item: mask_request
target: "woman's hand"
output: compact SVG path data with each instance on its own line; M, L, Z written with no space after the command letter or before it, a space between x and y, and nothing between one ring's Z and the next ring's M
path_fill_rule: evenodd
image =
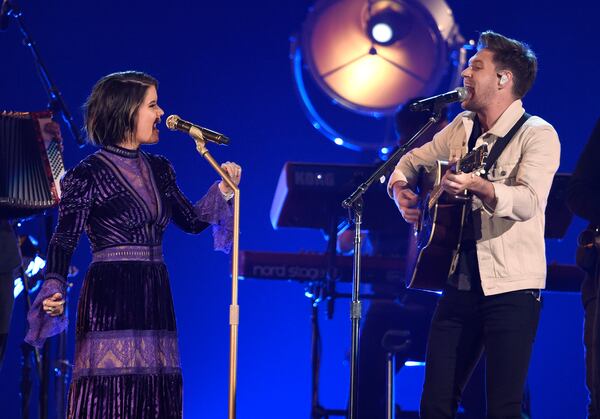
M44 300L42 304L43 309L49 316L54 317L61 316L64 312L64 307L65 301L61 293L55 293L50 297Z
M241 174L242 170L240 166L233 162L226 162L221 164L221 168L226 172L235 185L239 185L241 178ZM218 186L223 195L229 195L233 194L233 190L223 181L221 181Z

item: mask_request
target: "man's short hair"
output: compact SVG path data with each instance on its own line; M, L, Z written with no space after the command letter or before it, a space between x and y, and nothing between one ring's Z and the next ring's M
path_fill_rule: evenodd
M534 53L527 44L504 36L492 31L486 31L480 34L478 42L478 50L485 48L493 53L493 61L496 65L496 71L510 70L513 75L513 92L516 97L521 98L529 91L533 84L537 73L537 59Z

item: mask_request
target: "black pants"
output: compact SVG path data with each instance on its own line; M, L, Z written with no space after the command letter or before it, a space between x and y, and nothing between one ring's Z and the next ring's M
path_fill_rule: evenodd
M430 293L425 293L412 291L412 295L406 295L401 303L394 302L374 301L370 303L361 329L359 357L357 419L377 419L385 417L386 407L387 368L386 370L387 353L382 344L382 340L387 331L393 330L406 333L411 342L407 346L406 350L398 354L396 360L396 371L397 373L407 360L423 361L425 356L427 333L437 300L437 295Z
M600 306L598 303L598 299L600 275L600 267L596 267L595 275L587 275L582 285L581 293L584 310L584 330L583 339L585 350L586 380L586 384L588 391L588 419L600 419L600 348L599 344L600 332Z
M385 417L386 411L387 367L387 352L381 343L387 331L406 332L410 341L405 350L396 355L396 374L403 367L405 360L425 361L427 339L431 321L439 296L433 293L410 290L406 290L398 301L370 301L361 330L359 359L357 419L381 419ZM481 419L485 414L485 404L483 368L477 368L462 397L463 419ZM402 387L398 386L398 391L402 391Z
M452 287L448 287L439 301L433 318L428 342L425 381L421 403L421 418L426 419L454 418L465 386L481 355L486 352L486 389L488 418L520 419L522 396L533 344L538 324L541 304L537 295L531 291L519 291L485 297L480 291L459 291Z
M4 273L0 273L0 370L1 370L5 353L11 319L13 305L14 301L13 294L13 276L11 272L10 274Z
M16 237L11 224L6 220L0 219L0 370L3 362L11 319L12 310L14 301L13 294L14 285L13 284L13 272L18 266L21 260Z

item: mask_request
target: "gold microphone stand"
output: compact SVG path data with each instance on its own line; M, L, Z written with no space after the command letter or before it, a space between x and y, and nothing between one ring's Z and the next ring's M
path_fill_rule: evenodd
M228 419L236 419L237 366L238 329L239 325L238 282L239 240L240 190L207 150L203 134L200 130L193 128L189 132L190 136L194 139L197 151L202 155L230 188L234 191L234 212L233 235L232 266L232 299L229 312L230 336L229 381Z

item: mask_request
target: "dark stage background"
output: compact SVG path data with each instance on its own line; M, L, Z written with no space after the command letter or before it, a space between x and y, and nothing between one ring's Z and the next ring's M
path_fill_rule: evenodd
M25 19L76 120L81 124L80 108L95 81L107 73L128 69L144 70L160 79L159 101L164 110L228 134L233 140L229 148L211 147L218 161L233 160L243 165L241 249L280 251L324 250L325 244L320 231L272 230L268 213L280 171L285 161L372 162L374 155L346 150L326 140L307 122L295 93L289 59L289 37L299 30L312 1L301 0L265 0L261 2L61 1L34 2L22 0ZM525 100L527 111L547 119L558 130L563 146L561 172L570 172L600 112L596 104L600 93L597 70L600 59L597 28L598 3L590 1L570 4L516 0L495 1L449 1L465 38L476 38L479 31L490 29L529 42L538 55L540 64L538 81ZM308 418L310 407L310 305L301 284L246 280L240 284L241 322L240 326L238 414L240 418ZM186 418L225 418L227 411L229 257L212 251L210 233L195 238L170 227L163 242L176 304L185 387L184 408ZM578 294L547 294L529 376L533 417L538 418L582 418L585 414L583 355L581 342L582 312ZM14 21L7 32L0 34L0 110L42 110L47 102L28 50L24 48ZM326 407L345 407L349 383L350 326L347 300L336 301L333 321L322 316L323 346L321 400ZM175 165L180 185L191 199L198 199L216 178L185 135L161 130L161 142L147 151L166 155ZM0 417L19 417L19 346L24 334L23 297L16 302L7 357L0 378ZM398 400L405 408L417 408L423 373L422 367L406 368L398 376ZM548 260L572 264L576 233L584 224L576 219L564 241L548 241ZM94 149L77 148L63 125L66 166L71 167ZM84 271L90 259L87 242L83 239L72 263ZM73 326L82 271L70 296L70 321ZM40 237L41 227L35 222L24 225L24 230ZM69 357L73 353L74 329L69 330Z

